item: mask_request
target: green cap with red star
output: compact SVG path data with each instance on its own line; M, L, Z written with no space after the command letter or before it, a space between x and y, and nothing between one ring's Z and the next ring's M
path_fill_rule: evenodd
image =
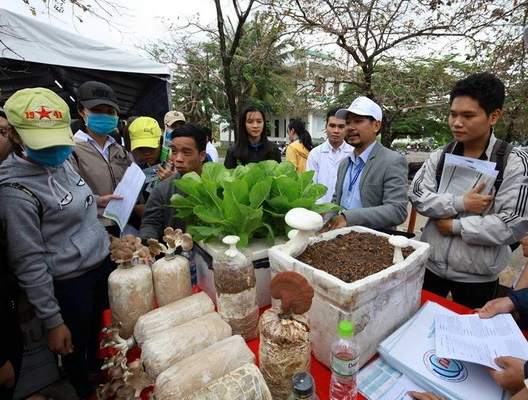
M39 87L19 90L10 97L5 104L4 108L8 121L16 130L26 145L33 150L38 150L55 146L75 146L72 132L70 126L71 119L68 105L63 99L54 92L48 89Z

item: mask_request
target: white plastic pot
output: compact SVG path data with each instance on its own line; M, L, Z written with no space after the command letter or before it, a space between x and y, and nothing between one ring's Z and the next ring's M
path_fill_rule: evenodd
M357 341L360 349L360 365L364 365L377 351L378 344L416 312L419 307L426 261L430 252L429 244L410 239L409 245L415 249L405 260L377 273L352 283L347 283L321 270L312 267L282 252L279 244L268 251L272 275L284 271L293 271L302 274L314 288L315 294L311 308L307 313L310 320L310 337L312 352L319 361L328 367L330 366L330 346L337 337L337 327L340 320L351 320L356 328ZM384 237L388 235L364 227L354 226L331 231L310 239L310 243L323 240L330 240L340 234L345 234L352 231L372 233Z

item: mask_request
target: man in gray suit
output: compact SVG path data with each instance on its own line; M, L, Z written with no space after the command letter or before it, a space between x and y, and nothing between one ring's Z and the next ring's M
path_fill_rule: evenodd
M322 232L347 226L358 225L376 229L385 228L392 228L404 222L407 217L407 163L404 157L397 153L382 146L376 139L377 134L381 127L382 113L380 106L367 97L358 97L352 103L349 108L337 110L336 118L346 119L347 139L348 143L354 147L353 155L342 160L338 167L336 187L332 202L341 206L345 209L329 219L321 231Z

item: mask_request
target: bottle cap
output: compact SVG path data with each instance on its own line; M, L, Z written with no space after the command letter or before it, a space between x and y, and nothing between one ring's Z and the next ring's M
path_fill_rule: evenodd
M314 391L314 381L310 373L306 372L300 372L294 374L292 380L292 390L293 394L297 396L302 398L306 397L307 398L313 395Z
M338 327L338 335L344 338L347 338L352 336L354 332L354 325L349 321L340 321Z

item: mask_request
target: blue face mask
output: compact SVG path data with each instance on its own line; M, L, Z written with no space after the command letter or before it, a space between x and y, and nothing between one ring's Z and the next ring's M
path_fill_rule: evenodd
M38 163L45 166L52 167L57 167L65 162L73 151L73 147L69 146L56 146L43 149L39 150L33 150L26 146L25 147L25 151L27 156Z
M107 135L113 132L117 126L118 121L118 117L116 116L104 114L86 114L87 119L86 124L88 128L92 131L97 134L103 135Z

